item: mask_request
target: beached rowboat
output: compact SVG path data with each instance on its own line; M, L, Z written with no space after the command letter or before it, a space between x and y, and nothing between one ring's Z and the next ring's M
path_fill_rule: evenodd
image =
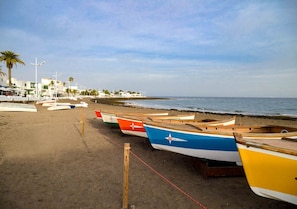
M85 102L81 102L77 104L70 104L71 108L75 108L82 107L87 108L88 107L88 103Z
M137 136L141 137L148 138L148 137L144 128L142 120L129 118L125 117L117 117L118 123L120 128L122 132L123 133L129 135Z
M274 130L271 126L264 127L240 126L224 126L197 127L192 124L165 123L145 122L144 126L150 142L153 148L163 150L174 152L190 156L212 160L231 162L234 162L241 166L241 161L233 135L234 132L249 133L250 138L253 133L257 135L270 133ZM275 132L278 138L287 137L297 137L297 129L292 129L284 127L281 128L295 132L280 133ZM279 131L279 127L274 131ZM214 130L209 131L210 127Z
M191 115L175 115L177 116L151 117L139 117L123 116L119 116L117 117L120 129L121 129L122 133L129 135L139 136L141 137L148 138L147 134L144 127L143 122L144 121L148 120L153 121L157 121L160 123L164 122L169 123L167 122L178 123L190 123L194 125L211 125L209 126L219 125L223 126L228 125L234 125L235 123L235 117L232 118L228 120L224 120L218 121L220 120L213 121L215 120L208 120L194 121L194 117Z
M52 106L50 104L57 102L56 101L56 100L51 99L49 100L40 100L36 101L37 106L38 105L47 106Z
M42 104L42 106L47 107L58 106L62 106L71 105L71 103L66 103L68 102L63 103L54 101L55 102L47 102Z
M95 110L95 114L97 119L101 119L102 121L102 116L100 110Z
M84 102L80 102L79 104L65 103L48 103L49 108L46 109L48 110L65 110L72 109L80 107L88 107L88 103Z
M71 109L71 106L69 105L58 105L54 106L51 106L46 109L52 111L61 110L67 110Z
M35 105L31 104L12 103L8 102L3 102L1 103L0 104L0 111L18 112L37 112L37 107L36 109Z
M119 126L116 115L114 113L110 113L104 112L101 111L101 114L103 122L106 124L118 127Z
M297 138L291 140L263 138L251 138L247 139L240 134L234 134L236 142L243 166L248 183L253 192L260 196L272 199L284 201L297 205Z
M102 119L104 123L110 125L119 127L118 121L117 118L118 117L117 115L121 113L108 113L103 111L99 112L101 113ZM126 113L126 115L136 115L149 117L150 116L163 116L168 115L167 111L166 113L161 112L163 113Z

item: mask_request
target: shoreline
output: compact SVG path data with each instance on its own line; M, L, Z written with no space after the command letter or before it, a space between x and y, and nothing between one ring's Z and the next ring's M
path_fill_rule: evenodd
M128 98L108 97L106 98L97 98L89 99L93 102L96 103L95 101L97 101L97 103L107 104L116 105L124 105L125 103L125 101L134 100L167 100L171 98L159 97L134 97Z
M129 105L125 105L125 101L127 101L126 99L118 98L96 98L89 101L100 104L111 105L115 106L126 107L142 109L159 110L164 110L184 113L182 112L190 113L194 113L198 115L220 116L224 117L228 116L232 117L235 116L238 118L251 118L257 120L263 119L266 120L276 120L281 122L282 121L286 121L293 125L297 128L297 118L288 116L279 116L259 115L240 114L226 113L221 113L209 112L205 111L205 112L200 111L182 110L171 108L173 109L162 109L146 107L141 106ZM148 97L146 98L138 98L138 100L144 100L142 99L149 100L168 99L170 98L152 97ZM127 99L130 100L134 100L134 98L130 98L132 99Z

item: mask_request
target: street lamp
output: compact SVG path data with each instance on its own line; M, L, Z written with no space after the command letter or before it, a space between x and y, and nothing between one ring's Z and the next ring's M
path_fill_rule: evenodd
M37 74L37 66L41 66L41 65L45 64L45 61L43 61L40 63L37 62L37 58L35 58L35 63L32 63L30 64L35 66L35 94L36 98L39 98L38 91Z

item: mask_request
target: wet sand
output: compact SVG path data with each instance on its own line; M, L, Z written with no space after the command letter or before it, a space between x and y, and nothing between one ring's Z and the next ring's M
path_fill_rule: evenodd
M152 150L145 139L137 137L123 135L119 129L107 126L100 120L96 119L94 110L99 109L109 111L131 112L135 111L152 112L156 110L143 108L127 107L103 103L99 100L97 104L86 100L89 104L89 108L78 108L70 110L56 111L48 111L46 107L38 106L38 113L14 112L0 112L0 209L19 208L76 208L80 209L103 208L122 208L124 143L130 143L131 148L129 178L129 204L138 209L167 208L220 208L236 209L240 208L253 209L267 208L274 209L297 208L294 205L257 196L250 189L244 176L234 177L215 177L205 178L193 165L193 158L169 152ZM297 121L293 120L273 118L239 116L237 121L241 124L272 125L281 125L297 127ZM214 118L218 119L229 118L229 115L207 114L196 114L201 118ZM85 121L84 137L82 135L82 125L81 121Z

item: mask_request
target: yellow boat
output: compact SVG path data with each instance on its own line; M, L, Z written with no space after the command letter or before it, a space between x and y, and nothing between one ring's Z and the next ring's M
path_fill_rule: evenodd
M252 191L258 195L268 198L288 202L297 205L297 139L289 138L280 139L260 138L246 138L240 134L236 133L234 135L245 173L248 183Z

